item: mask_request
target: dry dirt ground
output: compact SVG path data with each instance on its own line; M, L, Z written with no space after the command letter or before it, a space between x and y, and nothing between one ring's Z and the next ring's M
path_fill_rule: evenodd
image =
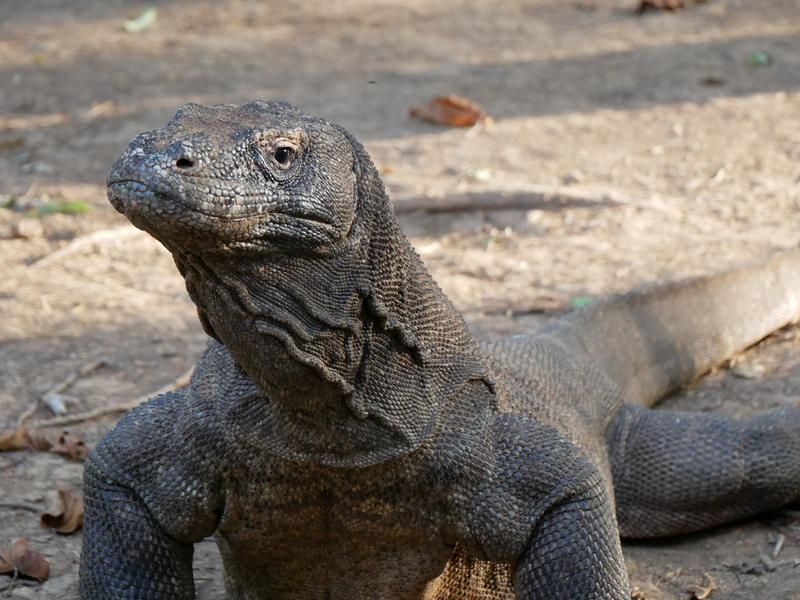
M631 0L452 2L353 0L338 2L160 1L155 25L137 34L125 33L121 22L142 12L149 4L116 0L29 0L0 3L0 200L16 204L0 211L0 425L9 426L38 396L86 364L101 358L106 363L69 389L72 413L134 398L167 384L196 361L206 342L170 257L144 234L124 235L37 263L78 236L126 225L105 201L103 179L110 164L136 132L162 125L183 102L217 103L280 97L345 125L367 144L397 204L455 195L471 201L509 194L533 202L527 209L403 213L403 225L433 272L482 338L536 328L550 315L598 294L715 271L757 260L800 242L800 3L796 0L711 0L679 13L634 15ZM629 570L639 598L800 598L800 521L784 511L682 539L625 545ZM723 369L664 406L740 414L796 403L800 395L800 330L787 329L736 359L739 372ZM11 598L75 598L81 535L63 536L39 528L35 512L0 507L0 546L24 536L51 561L51 579L42 585L16 585ZM51 453L24 451L0 453L0 501L42 506L48 492L57 487L80 488L81 465ZM441 128L408 119L407 108L439 92L471 96L495 117L494 125L467 130ZM200 598L224 597L212 543L203 543L195 562ZM92 209L87 214L28 216L40 202L83 201ZM114 424L114 416L70 427L92 445ZM40 237L14 238L14 231L33 219L43 226ZM539 194L542 188L565 188L572 196L548 201ZM39 405L34 420L52 416ZM777 539L784 545L773 559Z

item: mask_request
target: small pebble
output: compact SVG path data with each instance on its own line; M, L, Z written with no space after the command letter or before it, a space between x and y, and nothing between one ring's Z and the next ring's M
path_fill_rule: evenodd
M731 371L735 376L744 379L758 379L764 376L766 370L764 366L759 364L753 364L751 365L745 364L735 366Z
M561 177L562 184L569 185L579 183L583 181L586 177L584 173L576 169L574 169L569 172Z
M492 177L492 171L487 168L480 168L474 170L470 173L470 177L477 181L484 182L488 182Z
M19 221L13 224L11 230L12 236L16 238L27 239L29 240L41 238L44 233L43 225L38 220L26 218Z

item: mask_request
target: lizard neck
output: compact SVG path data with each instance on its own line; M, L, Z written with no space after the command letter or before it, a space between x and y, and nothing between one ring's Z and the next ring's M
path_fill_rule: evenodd
M478 346L467 331L463 319L433 281L400 229L389 207L384 217L369 224L371 236L353 236L357 241L334 256L320 257L284 256L230 261L175 253L175 257L206 330L221 342L263 395L257 402L269 415L269 438L276 443L272 450L291 458L304 458L328 464L345 464L383 461L415 449L430 435L446 402L470 380L481 379L492 385Z

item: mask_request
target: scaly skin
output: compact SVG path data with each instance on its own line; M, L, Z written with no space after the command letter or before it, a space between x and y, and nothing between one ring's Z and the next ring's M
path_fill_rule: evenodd
M378 176L362 146L341 128L280 103L253 102L242 106L184 106L165 128L137 136L113 168L108 180L111 204L171 250L211 341L187 388L154 398L125 416L94 452L86 467L86 514L80 590L84 599L193 598L192 545L212 533L220 546L230 598L629 599L618 534L646 537L692 531L799 499L800 490L800 410L777 411L747 421L649 410L660 396L798 316L800 257L789 253L759 268L613 298L558 320L535 336L518 336L481 347L470 337L459 314L436 286L400 230Z

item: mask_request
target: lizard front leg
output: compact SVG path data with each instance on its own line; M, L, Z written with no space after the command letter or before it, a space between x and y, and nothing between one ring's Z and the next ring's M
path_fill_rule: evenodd
M616 525L604 486L601 481L598 486L591 486L581 492L563 499L542 515L530 538L528 546L517 562L514 573L514 590L519 599L550 598L579 599L630 599L628 584Z
M461 521L466 536L462 541L478 558L512 565L514 593L518 599L629 600L630 594L617 527L607 488L599 472L578 449L552 429L527 418L500 413L495 417L492 429L488 475L479 487Z
M161 527L143 502L133 490L117 484L101 471L92 461L88 461L85 472L86 510L84 529L84 539L80 571L80 592L82 600L111 600L122 598L137 600L173 598L178 599L190 599L195 597L192 569L193 545L175 540Z
M213 457L194 441L198 438L210 447L219 443L220 436L206 421L212 421L213 413L195 396L191 387L152 399L128 413L98 445L86 463L84 479L84 490L86 506L80 574L80 591L83 600L107 600L186 599L195 597L192 569L193 545L215 531L223 502L216 472L217 466Z

